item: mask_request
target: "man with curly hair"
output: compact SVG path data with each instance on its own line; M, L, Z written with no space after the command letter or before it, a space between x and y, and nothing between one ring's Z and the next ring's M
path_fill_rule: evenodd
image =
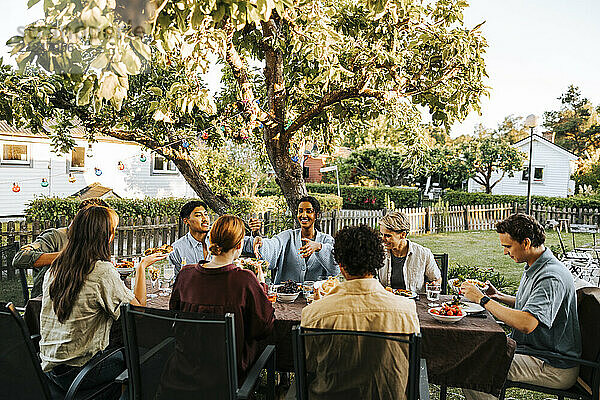
M415 302L387 291L375 277L376 271L382 267L384 259L383 245L378 233L366 225L343 228L335 235L334 256L346 281L340 283L330 291L328 295L302 309L301 327L403 334L416 333L420 331ZM306 340L307 370L314 372L315 379L309 384L310 397L314 399L350 398L371 399L404 399L408 373L408 364L406 347L399 346L396 342L380 343L373 348L373 341L331 340L326 339L316 342Z
M561 356L579 357L581 352L581 338L578 318L574 280L568 269L553 255L552 251L544 246L545 234L543 227L531 216L523 214L515 214L498 223L496 228L505 255L510 256L516 263L525 263L525 269L515 297L500 292L487 281L488 287L484 295L476 286L466 282L461 285L461 291L469 300L479 303L495 316L513 329L511 336L517 343L517 350L508 372L508 379L558 389L568 389L574 384L578 376L579 368L576 363L551 357L552 355ZM496 399L492 395L471 390L463 390L466 400ZM523 353L530 349L544 351L548 356L534 357Z

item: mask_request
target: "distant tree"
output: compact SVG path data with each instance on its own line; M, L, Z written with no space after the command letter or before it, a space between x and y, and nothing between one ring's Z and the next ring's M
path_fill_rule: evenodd
M524 153L510 145L507 141L491 137L486 137L482 138L477 138L461 143L457 152L458 158L458 163L463 165L469 172L470 177L476 182L485 187L486 193L490 193L497 183L501 181L506 175L513 177L515 171L522 170L526 157ZM495 172L501 173L500 177L494 181L493 178Z
M566 92L558 98L562 102L562 107L558 110L549 111L544 113L544 126L555 133L555 143L563 147L579 156L584 156L586 152L591 153L596 149L600 148L600 123L597 109L595 109L590 101L582 96L579 88L575 86L570 85Z
M348 157L338 161L343 178L350 183L355 183L359 182L361 178L368 178L378 181L381 185L396 186L411 183L414 170L408 156L396 150L387 148L367 148L361 150L355 151Z
M523 126L523 117L519 116L511 115L507 115L504 119L498 126L495 131L495 135L500 138L507 141L508 143L513 144L527 137L529 134L528 130Z

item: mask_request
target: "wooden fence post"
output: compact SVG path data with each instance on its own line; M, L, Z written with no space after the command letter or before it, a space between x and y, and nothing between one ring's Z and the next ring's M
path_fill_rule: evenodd
M425 207L425 232L428 233L430 232L431 228L430 213L430 209L429 207Z
M463 219L464 225L464 231L468 231L469 229L469 206L465 205L464 208L464 221Z

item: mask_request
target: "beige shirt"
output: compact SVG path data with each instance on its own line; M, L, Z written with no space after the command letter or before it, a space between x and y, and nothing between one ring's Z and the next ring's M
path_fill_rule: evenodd
M325 337L305 337L306 367L310 377L314 377L309 383L309 398L313 400L358 398L363 399L375 398L379 399L400 400L405 399L405 391L408 375L408 345L391 341L352 336ZM347 330L405 334L416 333L420 331L415 301L387 292L375 277L342 282L327 295L302 309L301 326L311 328Z
M427 248L411 241L408 241L408 251L404 267L404 281L406 284L406 289L419 293L425 293L425 282L435 281L441 278L441 272L435 260L432 252ZM380 269L378 273L380 281L385 286L391 286L392 263L390 251L385 252L384 266Z
M126 287L112 263L105 261L97 261L94 267L86 279L78 295L76 302L68 319L63 323L59 322L53 308L53 303L49 294L49 288L54 279L52 272L46 274L43 285L42 304L40 319L40 355L42 362L42 369L46 372L61 364L73 366L82 366L97 353L105 349L109 343L109 334L113 321L119 318L120 312L119 305L131 302L135 297L131 290Z

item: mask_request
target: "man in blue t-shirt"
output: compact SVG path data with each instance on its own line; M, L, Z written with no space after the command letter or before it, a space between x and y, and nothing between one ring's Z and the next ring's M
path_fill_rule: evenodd
M552 354L579 357L581 353L581 338L577 313L576 294L573 277L565 266L544 246L545 234L543 227L532 217L524 214L515 214L498 223L496 228L505 254L510 256L516 263L527 263L515 297L503 294L487 282L489 287L484 295L474 284L462 283L461 290L468 299L482 305L497 318L513 328L512 338L516 341L518 349L532 349L545 351ZM508 373L508 380L523 382L559 389L566 389L571 387L577 379L579 368L575 363L548 358L539 358L522 354L515 354ZM492 395L471 390L463 390L466 400L481 399L496 399Z

